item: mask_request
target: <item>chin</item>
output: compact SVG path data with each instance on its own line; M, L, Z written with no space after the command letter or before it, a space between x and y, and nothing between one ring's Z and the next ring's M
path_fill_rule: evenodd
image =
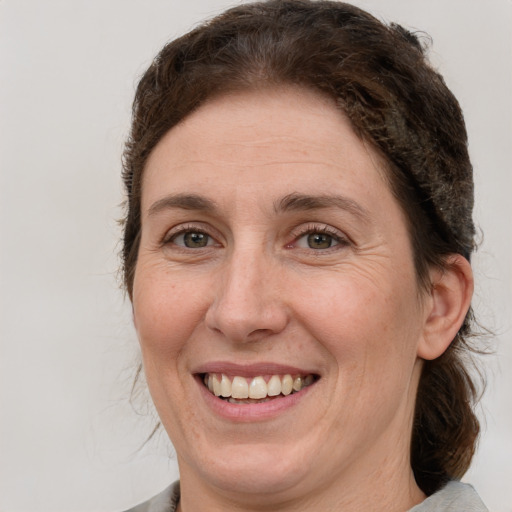
M223 458L218 458L213 462L205 462L201 468L204 480L210 482L216 487L230 493L235 489L241 494L260 495L274 495L285 494L289 490L297 487L304 481L311 466L306 463L303 456L295 450L285 450L276 448L275 444L264 445L256 444L248 447L237 445L222 450Z

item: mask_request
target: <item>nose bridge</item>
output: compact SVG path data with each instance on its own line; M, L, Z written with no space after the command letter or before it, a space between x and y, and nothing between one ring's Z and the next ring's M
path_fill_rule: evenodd
M207 314L207 325L233 341L249 341L270 335L281 331L285 327L287 320L287 313L281 297L277 292L279 285L276 264L266 251L253 245L249 245L235 249L219 271L217 282L217 289L214 300Z

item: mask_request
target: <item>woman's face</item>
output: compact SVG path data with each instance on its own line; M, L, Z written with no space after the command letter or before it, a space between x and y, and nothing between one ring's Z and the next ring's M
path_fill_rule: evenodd
M162 421L176 449L182 480L222 490L287 498L341 482L349 487L387 471L410 470L408 455L414 400L420 368L417 351L425 321L405 219L385 180L382 162L354 133L344 115L327 99L303 89L285 89L234 94L210 101L165 135L153 151L145 169L142 199L142 233L133 289L133 310L149 387ZM290 378L299 391L290 393ZM243 399L249 391L254 398Z

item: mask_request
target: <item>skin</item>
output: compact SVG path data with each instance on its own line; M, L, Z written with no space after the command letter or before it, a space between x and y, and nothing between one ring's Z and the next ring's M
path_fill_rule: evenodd
M159 415L177 451L182 491L180 507L186 512L205 510L370 510L406 510L425 499L411 472L409 450L414 403L423 358L437 357L453 338L467 308L472 288L469 265L455 256L450 271L431 273L436 283L429 292L419 289L405 217L385 181L385 167L378 155L355 135L348 121L329 99L302 89L284 88L232 94L211 100L166 134L151 153L143 178L141 239L133 292L133 310L148 384ZM297 400L276 413L225 418L214 406L196 374L210 364L289 365L320 377ZM338 199L327 204L285 203L291 194L321 197L336 195ZM205 247L185 247L184 232L207 235ZM330 248L310 248L307 234L324 233ZM200 196L201 201L190 201L189 195Z

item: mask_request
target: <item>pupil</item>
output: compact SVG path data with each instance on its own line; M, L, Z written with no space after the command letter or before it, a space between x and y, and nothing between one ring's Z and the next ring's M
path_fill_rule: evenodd
M317 233L313 233L308 236L308 244L310 248L315 249L323 249L331 247L332 240L331 236L325 234Z
M187 247L192 248L205 247L208 242L208 235L203 233L193 232L189 232L184 235L184 242Z

